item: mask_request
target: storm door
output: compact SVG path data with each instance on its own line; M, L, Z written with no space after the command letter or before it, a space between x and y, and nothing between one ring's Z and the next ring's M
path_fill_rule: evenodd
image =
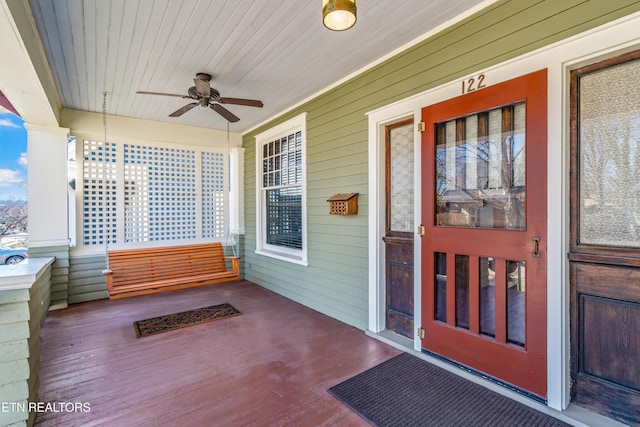
M511 80L487 87L423 109L422 118L425 124L422 140L422 208L424 231L422 239L422 348L543 398L546 394L546 222L547 72L543 70Z

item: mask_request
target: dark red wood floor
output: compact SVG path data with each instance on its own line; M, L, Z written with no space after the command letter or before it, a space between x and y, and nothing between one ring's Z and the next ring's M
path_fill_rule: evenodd
M237 282L112 301L105 300L81 304L50 313L43 326L39 401L87 403L91 412L51 413L37 414L36 425L42 426L352 426L364 426L368 424L326 392L328 388L399 353L396 349L367 336L364 332L328 317L246 281ZM241 311L242 315L137 339L132 324L137 320L227 302Z

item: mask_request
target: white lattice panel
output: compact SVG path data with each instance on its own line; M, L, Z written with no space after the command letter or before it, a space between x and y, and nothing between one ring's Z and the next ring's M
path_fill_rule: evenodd
M91 141L83 140L83 149L83 241L84 245L103 245L107 243L116 243L115 213L116 209L116 149L115 144L98 141Z
M124 185L125 231L125 242L143 242L149 240L149 167L144 164L125 164L124 171L125 176Z
M225 231L225 170L224 166L225 160L225 155L221 153L207 152L201 152L201 162L202 202L202 232L203 238L220 238L224 237Z
M196 238L196 156L193 150L124 144L124 167L129 195L125 195L125 204L127 204L127 237L128 241L142 241L183 240Z

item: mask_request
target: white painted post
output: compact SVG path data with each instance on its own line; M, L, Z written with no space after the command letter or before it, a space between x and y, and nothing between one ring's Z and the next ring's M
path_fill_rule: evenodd
M28 213L29 247L43 247L69 245L68 218L68 180L67 171L68 165L67 148L69 129L64 128L33 125L25 123L27 134L28 170Z

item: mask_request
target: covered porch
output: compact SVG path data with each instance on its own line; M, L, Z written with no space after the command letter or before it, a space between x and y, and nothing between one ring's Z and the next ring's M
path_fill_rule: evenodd
M98 1L0 0L0 92L23 119L28 136L29 186L29 261L0 279L0 400L14 403L88 401L91 413L0 414L0 425L210 423L213 418L230 425L362 424L362 420L325 393L327 388L404 350L507 396L578 425L620 425L606 416L638 423L638 361L628 357L630 372L620 363L620 354L635 354L640 346L637 330L640 243L603 259L617 268L623 254L632 271L621 300L606 283L595 299L576 287L576 270L567 257L576 240L576 181L574 72L633 53L640 60L640 1L473 0L447 1L360 2L359 22L350 32L329 33L319 20L319 5L298 2L226 1ZM109 302L104 274L108 251L187 245L218 241L240 259L240 282ZM489 248L471 251L465 233L483 228L436 221L434 205L449 203L432 195L436 147L449 153L445 176L458 190L486 190L478 171L493 169L491 190L499 194L522 182L499 171L513 152L513 132L527 128L527 147L541 147L525 166L527 225L484 240ZM242 316L136 340L132 321L201 306L203 301L233 303ZM483 336L478 293L457 307L457 281L476 292L481 265L489 282L498 275L500 307L489 320L501 326ZM522 305L531 318L517 320L524 338L509 340L506 309L509 263L521 263L527 285ZM546 77L529 93L537 95L536 121L531 120L530 94L503 102L489 99L477 109L472 102L534 72ZM447 317L434 316L435 288L446 272L433 270L437 254L466 266L449 261L449 274L438 296L449 307ZM329 198L358 193L358 214L337 216L329 211ZM607 316L609 306L585 306L592 322L585 326L582 301L605 301L621 312L632 307L635 320L620 327L622 316ZM626 388L616 396L576 386L575 379L595 376L583 367L595 366L599 386ZM401 176L392 176L391 128L401 127ZM514 366L540 380L534 391L498 371ZM492 139L493 161L469 162L480 138ZM394 259L384 244L384 237L403 238L402 258ZM495 358L529 351L540 363L535 371L526 362ZM459 109L430 123L430 111L455 100ZM403 330L393 328L396 295L402 297ZM458 355L475 354L499 368L491 371ZM510 235L519 253L493 252ZM424 335L428 324L447 329L445 339ZM217 90L236 102L228 115ZM476 353L475 342L489 343L496 352ZM439 125L452 129L439 139L429 133ZM586 253L571 262L602 263ZM470 321L458 324L457 315L468 308ZM440 249L426 232L440 231ZM451 346L454 353L437 352L440 342ZM601 350L602 335L616 341ZM632 77L616 80L638 88ZM392 177L403 183L393 194ZM476 117L462 127L460 117ZM493 259L501 274L488 267Z
M36 415L35 426L100 425L151 425L284 426L367 426L367 422L330 394L327 389L404 351L409 352L460 374L458 369L380 337L369 336L362 331L299 304L245 280L236 282L112 301L93 301L50 313L42 327L42 348L39 395L42 402L76 402L91 410L65 413L46 412ZM240 311L241 315L136 339L133 321L220 303L229 303ZM573 425L598 425L597 420L575 409L568 415L531 401L485 381L486 386ZM479 377L466 375L475 382Z

